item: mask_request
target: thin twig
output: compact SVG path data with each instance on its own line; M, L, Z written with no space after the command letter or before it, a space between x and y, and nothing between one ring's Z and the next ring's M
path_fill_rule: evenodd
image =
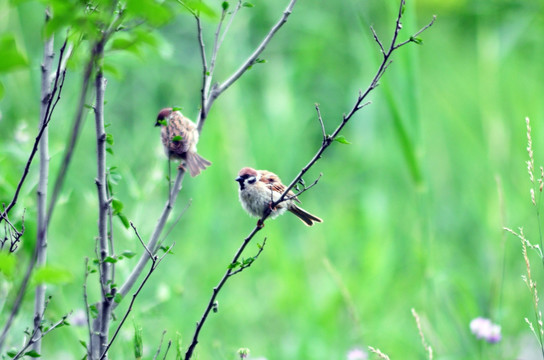
M157 359L158 355L159 356L162 346L165 334L166 334L166 330L163 330L163 332L161 336L160 342L156 353L154 357L153 356L153 360Z
M289 16L292 12L294 6L297 0L291 0L284 11L282 16L278 22L273 26L269 32L255 50L237 70L226 80L222 84L212 87L209 95L206 99L206 102L200 112L200 115L197 122L197 128L200 133L201 131L210 109L215 100L228 88L242 76L255 62L260 54L263 52L270 41L281 27L286 23Z
M320 111L319 104L316 103L315 106L318 117L318 120L320 124L322 132L323 138L324 139L328 138L327 137L327 136L324 123L322 119L321 113Z
M87 357L91 360L91 355L90 351L93 347L93 342L92 329L90 319L90 312L88 299L87 284L89 273L89 259L87 256L85 259L85 270L83 288L83 296L85 308L86 318L88 330L89 338L89 344L87 347Z
M163 360L166 360L166 355L167 357L168 352L170 349L172 344L172 340L169 340L168 343L165 353L163 357Z
M186 351L184 359L188 360L192 357L194 350L198 343L198 338L203 326L214 306L215 301L217 296L226 282L229 278L235 271L233 267L229 266L229 267L217 285L213 289L212 295L209 300L206 308L200 320L197 322L196 327L191 343ZM259 226L255 226L255 228L251 232L245 239L235 254L230 264L234 264L238 262L238 260L246 247L249 243L256 233L263 228Z

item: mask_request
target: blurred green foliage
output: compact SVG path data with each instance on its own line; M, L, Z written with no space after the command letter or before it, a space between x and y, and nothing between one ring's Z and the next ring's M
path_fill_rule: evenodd
M197 350L198 359L235 359L237 348L248 347L253 358L279 359L344 359L350 348L373 345L395 359L425 357L410 309L417 309L428 341L438 359L497 358L533 358L539 349L523 318L533 316L530 295L520 277L525 271L519 241L501 228L523 226L527 237L538 244L538 220L529 196L525 117L531 117L536 165L544 164L543 56L544 4L542 0L511 1L507 0L408 0L400 39L406 39L437 14L437 23L420 37L424 43L401 48L371 99L373 103L358 113L342 135L351 145L335 143L305 178L307 183L324 173L317 186L300 197L305 208L325 220L309 229L290 214L269 222L253 243L268 239L264 251L251 268L231 280L219 296L219 307L204 327ZM234 178L243 165L275 171L286 182L293 178L321 144L321 133L313 103L319 103L327 130L331 132L375 74L381 55L368 27L373 26L384 43L392 36L398 1L351 1L299 2L289 20L262 54L266 63L256 64L214 104L199 140L199 152L214 164L195 179L186 177L170 223L174 226L165 243L176 242L172 255L166 257L138 298L132 316L142 329L143 357L152 359L164 329L168 338L186 347L208 299L241 242L255 224L239 206ZM136 225L144 240L149 237L168 194L167 165L154 123L159 108L180 105L185 116L196 118L200 101L201 67L194 18L176 2L128 1L151 25L116 34L106 51L106 120L111 140L108 166L115 167L115 208ZM44 2L0 0L0 155L0 203L10 200L37 133L40 99L40 67L44 34L54 34L57 52L64 39L66 20L92 29L93 19L74 7L77 2L55 2L53 21L44 32ZM47 286L52 297L46 318L53 320L83 307L84 257L94 257L97 206L94 125L91 114L87 118L49 231L48 262L57 271L70 270L71 282ZM219 53L215 80L225 80L250 54L282 12L288 2L252 0L253 7L242 7ZM60 164L78 99L82 68L89 50L83 41L71 60L65 88L50 125L51 185ZM35 163L11 218L18 219L25 209L26 232L15 265L0 267L21 274L31 254L36 232L36 197L37 167ZM53 331L43 343L43 358L70 359L84 356L79 340L87 341L85 327L72 326ZM484 345L470 334L468 323L477 316L486 316L502 326L503 340L496 345ZM142 248L133 231L115 220L116 253L142 253ZM223 1L206 1L204 37L209 52ZM32 320L32 300L29 294L8 341L16 346ZM134 353L134 328L126 325L111 352L112 359ZM4 322L18 283L1 276L2 291L0 323ZM117 261L116 282L120 284L138 258L126 257ZM98 300L97 274L89 275L90 302ZM542 284L542 268L534 255L533 277ZM190 206L177 225L173 222L191 200ZM125 300L116 313L118 320L127 304ZM246 257L253 256L259 249L253 245Z

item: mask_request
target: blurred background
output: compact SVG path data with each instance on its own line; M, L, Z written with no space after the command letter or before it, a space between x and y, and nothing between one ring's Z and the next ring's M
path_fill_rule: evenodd
M310 229L290 214L268 222L246 251L252 257L266 236L266 248L253 266L230 280L219 296L219 313L211 315L202 332L197 352L198 359L235 359L237 348L248 347L254 359L346 359L350 350L375 346L394 359L426 357L411 310L419 312L425 336L437 359L534 359L541 349L523 318L535 321L531 295L521 278L526 271L519 240L502 229L522 227L529 241L539 244L538 208L531 204L525 116L531 119L537 178L544 159L544 104L541 97L544 92L544 2L499 0L411 0L407 4L400 40L406 40L436 15L436 24L421 35L423 45L411 44L399 50L367 106L356 115L342 133L351 144L334 143L305 178L307 184L323 173L318 185L301 196L304 208L325 220ZM239 206L235 176L244 165L274 171L288 184L321 146L321 131L313 104L319 103L327 130L331 133L354 104L359 90L367 88L382 59L369 27L373 26L384 44L392 37L399 1L354 0L313 2L300 0L289 19L261 56L267 63L255 65L214 103L200 138L199 153L214 164L196 178L186 177L169 224L191 203L165 242L176 242L173 255L167 256L145 287L111 352L111 359L132 358L133 320L143 328L146 358L152 358L164 329L168 340L179 336L186 347L210 296L234 254L256 223ZM185 115L195 119L200 102L201 68L194 17L175 4L169 4L173 18L151 34L156 46L138 46L134 52L108 51L105 62L116 70L107 73L106 120L115 143L107 165L116 166L121 177L114 189L128 219L134 222L143 238L148 240L167 198L167 164L155 123L157 111L166 106L181 106ZM38 125L44 7L40 2L0 0L0 32L14 34L21 52L27 55L28 67L0 76L5 91L0 103L0 202L10 200L34 141ZM83 310L84 257L94 258L97 212L94 118L88 115L49 232L48 263L71 272L71 281L47 287L52 299L46 318L54 320L71 310ZM253 8L241 8L219 53L215 81L224 81L250 53L280 16L288 2L253 0ZM51 185L62 159L78 100L82 68L76 56L70 65L63 94L50 125ZM32 251L36 233L37 159L11 218L25 211L26 233L18 256L18 272L22 273ZM70 326L54 331L43 342L43 358L70 359L84 356L79 340L87 341L85 327ZM477 339L470 333L469 322L480 315L502 326L502 341L493 345ZM143 252L135 235L116 220L114 230L117 251ZM17 347L34 311L31 292L7 341ZM222 2L206 1L216 14L204 17L204 37L209 51ZM18 282L0 276L7 299L0 319L3 324ZM542 262L534 251L530 251L534 281L543 283ZM117 282L121 284L138 257L118 262ZM98 300L97 277L89 277L90 302ZM119 318L128 304L127 300L115 313ZM59 36L54 44L57 52L63 39Z

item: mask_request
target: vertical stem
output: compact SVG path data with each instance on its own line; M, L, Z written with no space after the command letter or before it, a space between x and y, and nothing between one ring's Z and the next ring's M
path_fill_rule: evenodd
M98 341L93 341L94 348L92 354L94 358L98 358L103 352L108 342L108 334L112 302L114 295L114 289L112 289L112 263L105 261L110 254L108 234L108 223L107 218L110 206L110 202L107 197L106 168L106 134L104 124L104 95L107 81L104 77L100 67L103 57L103 48L104 42L102 41L96 45L95 51L98 68L95 83L96 95L95 118L97 149L97 176L95 180L97 186L98 206L98 250L100 265L100 283L102 290L102 297L101 302L98 307L98 316L95 322L94 330Z
M46 262L47 251L47 235L46 208L47 190L49 170L48 131L46 125L48 104L51 100L51 72L54 55L53 49L54 41L53 35L45 41L44 48L43 61L41 69L42 74L41 79L41 95L40 118L39 129L44 128L41 140L39 144L39 155L40 159L39 174L37 193L37 225L36 254L36 268L44 266ZM41 322L44 314L45 294L46 288L45 284L37 284L35 295L34 316L34 329L36 329L36 340L31 348L38 353L41 353ZM46 17L45 22L47 23L50 18L49 10L46 10Z

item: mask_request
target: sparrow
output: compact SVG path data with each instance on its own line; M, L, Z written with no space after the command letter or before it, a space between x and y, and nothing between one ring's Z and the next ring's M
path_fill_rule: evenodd
M275 208L271 208L273 202L277 201L286 188L276 174L266 170L257 170L247 167L245 167L240 170L235 180L239 183L239 199L243 208L252 216L262 218L267 210L270 209L270 217L273 219L289 210L308 226L312 226L316 222L322 222L322 219L309 213L295 204L301 202L292 191L289 191L282 202L277 204ZM262 225L259 219L258 225Z
M197 154L196 144L198 144L199 134L194 123L179 111L175 111L171 108L164 108L159 113L155 125L161 127L161 139L166 155L171 159L179 159L183 160L187 166L192 177L199 175L201 171L212 165L209 161ZM181 162L178 168L184 169Z

